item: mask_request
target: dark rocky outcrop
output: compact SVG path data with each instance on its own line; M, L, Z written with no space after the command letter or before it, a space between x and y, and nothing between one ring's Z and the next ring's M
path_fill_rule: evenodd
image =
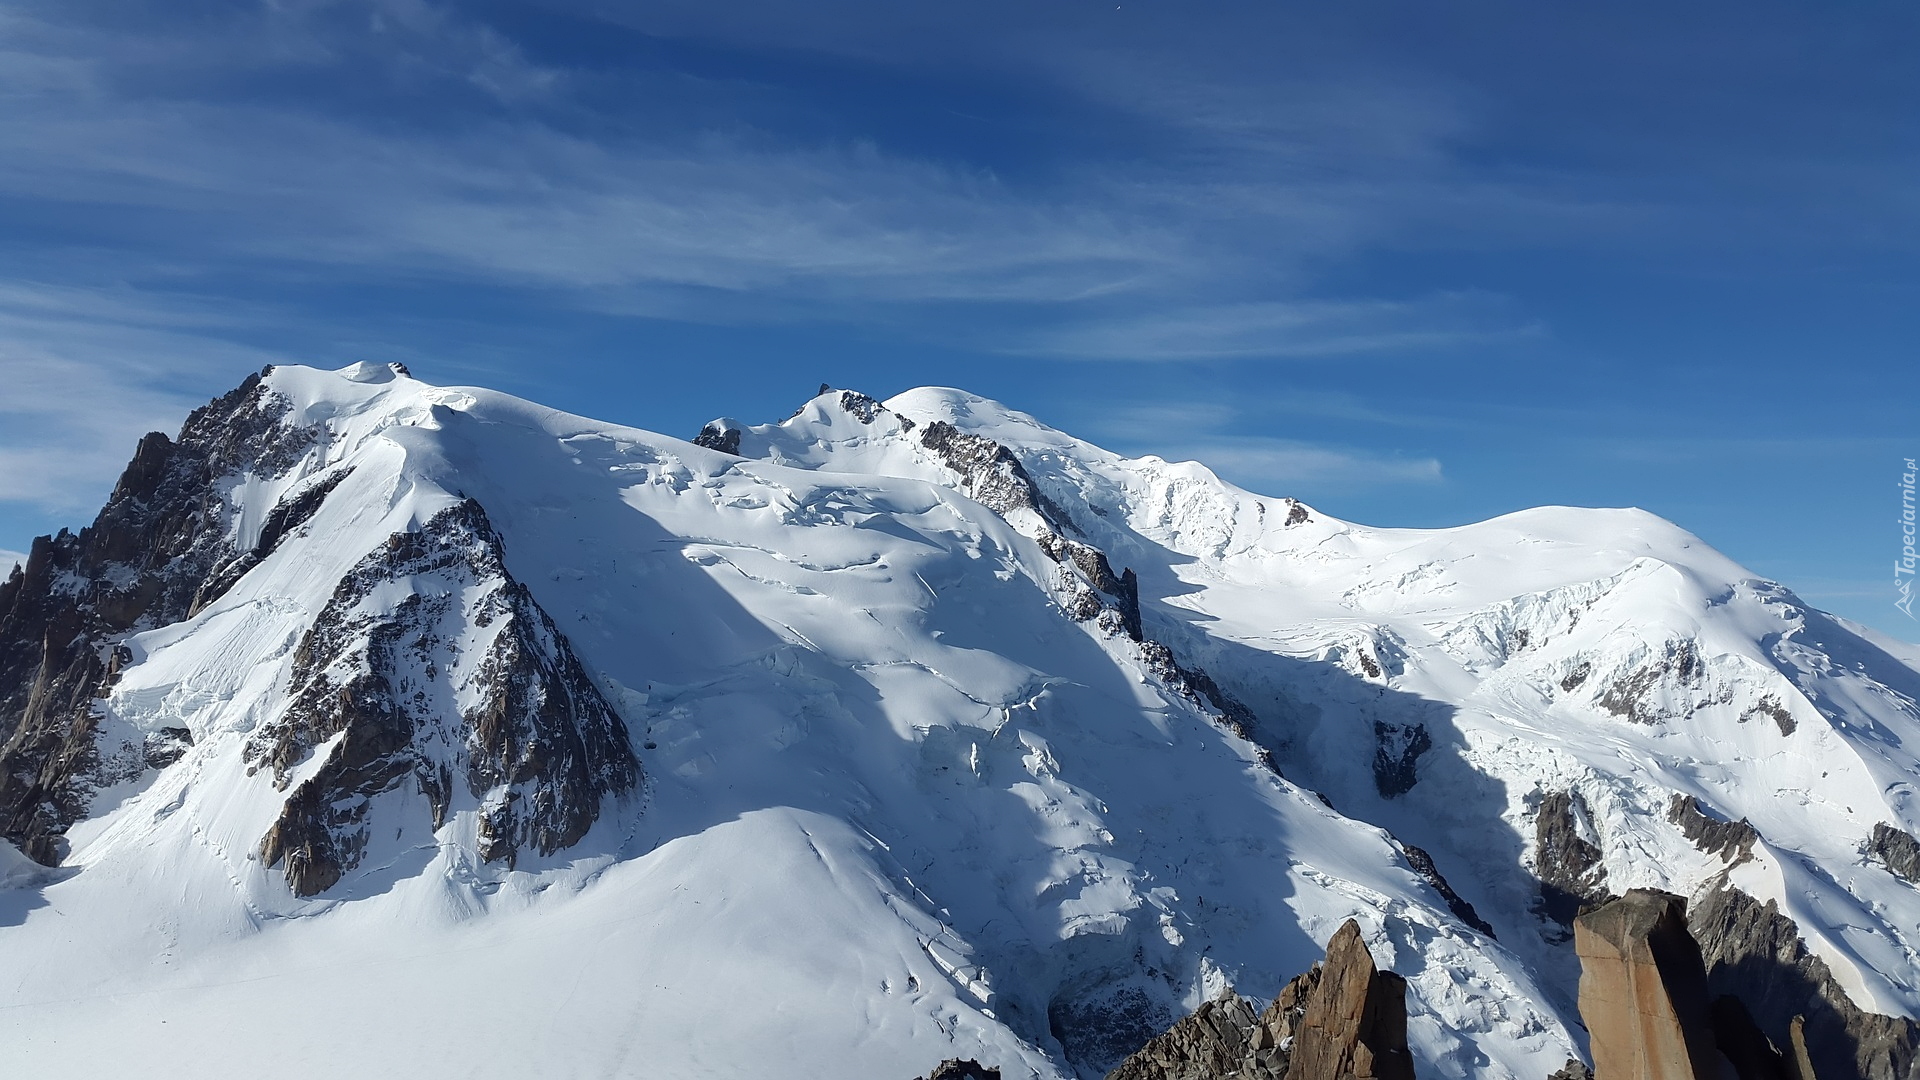
M1605 687L1595 700L1597 706L1619 717L1641 724L1653 724L1672 718L1661 703L1657 688L1675 686L1692 686L1699 682L1706 669L1696 646L1692 641L1669 642L1661 656L1651 660Z
M1585 1063L1577 1059L1569 1059L1563 1067L1548 1076L1546 1080L1594 1080L1592 1071Z
M1463 922L1490 938L1497 938L1492 926L1482 919L1470 903L1456 893L1439 870L1428 852L1413 844L1396 841L1409 865L1442 896L1451 912Z
M1541 884L1541 911L1553 921L1569 927L1582 908L1605 901L1611 895L1606 888L1607 876L1600 849L1582 835L1581 820L1588 817L1585 803L1575 791L1549 791L1543 798L1535 819L1535 873Z
M1769 1041L1738 998L1724 995L1713 1000L1709 1009L1709 1019L1716 1046L1739 1080L1797 1080L1786 1056Z
M62 858L64 830L85 814L95 789L129 778L155 763L170 760L170 752L102 754L94 700L106 692L127 658L116 643L127 634L183 620L239 577L214 574L236 557L233 518L221 481L246 475L279 479L295 467L313 443L317 432L284 423L289 407L256 376L190 415L176 439L157 432L144 437L102 511L87 529L36 538L26 563L0 585L0 833L41 864L53 865Z
M697 445L731 455L738 456L740 452L742 429L736 424L726 419L718 419L707 423L692 441Z
M984 1066L972 1059L946 1059L939 1063L931 1073L915 1080L1001 1080L1001 1071L997 1068Z
M864 424L871 424L883 412L887 411L882 403L866 394L850 390L843 390L838 397L838 403L842 409ZM910 428L912 422L908 421L905 426Z
M1819 1080L1910 1080L1920 1062L1920 1026L1910 1019L1870 1013L1858 1007L1836 981L1827 965L1806 946L1795 923L1770 900L1763 903L1721 878L1698 898L1688 912L1688 923L1706 962L1709 994L1737 997L1759 1030L1790 1060L1802 1054Z
M374 799L411 781L428 806L434 829L443 825L460 785L479 804L481 857L511 864L523 849L548 854L576 843L597 818L604 798L630 792L640 775L623 722L603 698L550 618L505 568L501 542L478 503L466 500L437 514L417 532L397 533L347 574L295 650L289 709L254 733L245 752L252 766L270 770L278 787L288 787L293 769L324 745L326 759L295 787L259 848L267 866L280 865L295 894L311 895L329 888L360 861L368 839L368 814ZM462 656L454 645L472 627L491 635L479 653ZM397 587L404 600L381 601Z
M1868 854L1885 866L1891 873L1911 883L1920 884L1920 842L1910 833L1886 823L1877 823L1867 846Z
M1330 940L1325 961L1290 982L1257 1018L1244 1000L1228 991L1154 1039L1109 1074L1108 1080L1305 1080L1412 1080L1412 1059L1406 1043L1405 982L1394 973L1377 971L1356 923L1349 919Z
M1144 641L1136 574L1130 569L1116 575L1104 552L1072 535L1081 532L1068 513L1040 490L1018 458L1007 446L983 436L965 432L944 421L934 421L919 429L919 442L959 478L960 490L1005 519L1031 513L1039 527L1034 538L1050 559L1075 572L1061 581L1064 611L1078 622L1111 618L1112 628L1126 633L1133 641Z
M1695 796L1674 794L1671 799L1668 817L1698 849L1706 853L1718 855L1728 862L1736 865L1751 859L1753 846L1759 839L1759 834L1747 820L1727 821L1705 813Z
M1417 759L1433 747L1432 737L1422 723L1400 724L1374 720L1375 752L1372 765L1377 790L1384 798L1394 798L1412 789L1418 781Z
M1743 711L1738 718L1741 724L1757 718L1771 719L1783 736L1791 735L1798 726L1791 713L1778 698L1768 695L1762 697L1754 704Z

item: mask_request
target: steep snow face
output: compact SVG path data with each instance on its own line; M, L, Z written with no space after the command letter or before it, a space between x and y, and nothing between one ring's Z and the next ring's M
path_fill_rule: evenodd
M103 745L167 739L168 754L92 798L59 870L13 873L0 897L0 937L11 971L0 1035L8 1059L72 1074L256 1075L261 1064L229 1052L235 1035L272 1050L276 1075L435 1071L463 1047L468 1075L914 1076L945 1056L978 1057L1020 1077L1094 1076L1224 985L1267 996L1312 962L1344 919L1358 917L1375 956L1410 979L1411 1033L1425 1076L1542 1076L1572 1051L1567 1027L1521 959L1462 923L1392 838L1285 780L1157 644L1128 631L1126 588L999 445L938 417L912 423L864 398L817 400L784 428L742 431L742 456L556 412L486 390L431 387L387 366L359 365L336 373L282 367L262 381L307 449L286 469L218 476L231 562L220 592L184 618L105 641L122 658L95 711Z

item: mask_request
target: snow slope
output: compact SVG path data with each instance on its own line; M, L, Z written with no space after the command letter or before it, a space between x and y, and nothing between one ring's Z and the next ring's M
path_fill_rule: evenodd
M100 794L58 871L0 875L0 1053L32 1075L275 1076L914 1077L945 1056L977 1057L1017 1077L1091 1076L1226 985L1263 998L1309 965L1345 918L1359 918L1377 961L1409 978L1410 1031L1422 1077L1544 1077L1574 1052L1571 967L1529 873L1534 815L1547 791L1578 792L1614 890L1655 883L1687 893L1727 868L1667 820L1673 794L1759 829L1755 857L1730 871L1755 895L1779 900L1864 1006L1913 1013L1920 897L1861 852L1875 822L1919 826L1911 799L1920 672L1661 520L1638 512L1547 508L1450 531L1370 530L1226 485L1198 464L1121 458L958 390L919 389L885 402L825 393L784 423L737 431L739 456L363 363L338 372L280 367L265 382L317 440L286 475L222 477L238 547L250 547L273 506L321 481L334 485L304 525L189 620L137 634L100 714L105 743L187 729L185 756ZM456 795L444 806L403 784L368 801L359 861L316 896L299 897L261 847L288 801L256 747L288 719L306 635L355 568L469 499L483 509L523 585L626 725L646 781L607 800L581 840L551 853L488 858L487 799ZM379 585L365 605L446 600L451 621L412 662L456 698L492 632L470 613L494 582L414 575ZM1088 581L1057 553L1065 534L1136 573L1146 641L1074 609ZM934 424L1005 446L1021 468L966 472L926 440ZM1252 711L1249 728L1156 662L1156 639ZM1500 939L1476 931L1407 857L1416 843ZM323 744L287 766L295 788L332 752ZM1045 498L1007 501L1009 475Z
M887 401L888 409L925 424L940 419L1013 448L1038 485L1089 540L1140 574L1149 634L1169 641L1250 705L1264 722L1257 736L1289 777L1335 795L1338 808L1429 850L1455 887L1544 975L1568 1007L1576 968L1553 934L1535 933L1537 891L1522 874L1531 820L1545 791L1573 790L1587 803L1612 892L1646 886L1695 893L1728 861L1700 851L1668 820L1674 795L1693 796L1710 816L1750 822L1761 836L1752 860L1733 870L1735 883L1762 900L1775 899L1862 1007L1903 1016L1920 1012L1915 946L1920 943L1920 894L1863 854L1876 822L1916 830L1920 683L1913 662L1863 630L1808 607L1780 585L1760 579L1670 523L1640 511L1545 507L1451 530L1369 529L1232 487L1198 464L1120 458L972 394L929 387ZM1436 745L1419 758L1419 781L1402 794L1384 793L1374 770L1380 725L1425 728ZM827 468L883 466L920 474L926 468L827 437L809 459ZM804 438L805 415L760 436L772 445Z

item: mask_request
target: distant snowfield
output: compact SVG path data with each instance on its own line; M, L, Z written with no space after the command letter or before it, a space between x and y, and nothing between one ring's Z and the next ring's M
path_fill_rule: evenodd
M1544 1077L1575 1051L1572 956L1538 915L1528 865L1532 813L1549 789L1581 792L1614 889L1653 884L1687 893L1724 868L1665 820L1675 793L1756 825L1765 841L1737 880L1787 909L1864 1006L1911 1015L1920 1004L1920 894L1860 855L1876 821L1912 829L1920 672L1871 633L1811 611L1670 524L1641 512L1544 508L1450 531L1368 530L1224 484L1199 465L1121 458L958 390L916 389L877 408L825 394L784 423L743 430L739 457L476 389L432 387L379 366L280 370L267 380L323 438L288 477L229 479L243 540L286 492L351 465L311 522L203 612L129 640L133 661L100 709L112 738L187 727L195 743L182 761L101 796L60 870L42 871L0 846L0 1059L24 1076L915 1077L944 1057L976 1057L1015 1077L1099 1076L1117 1052L1228 986L1261 998L1310 965L1343 919L1358 917L1377 960L1409 978L1412 1035L1421 1077ZM248 735L286 708L287 673L302 633L355 562L464 497L478 500L504 539L508 568L551 616L629 726L648 780L571 849L509 869L476 856L473 800L432 831L410 789L384 794L367 856L326 894L299 900L257 851L285 796L243 759ZM1209 674L1259 718L1250 742L1159 679L1133 640L1062 612L1062 566L1042 550L1038 517L990 512L918 438L935 421L1000 442L1083 539L1139 575L1146 633ZM1395 843L1421 846L1500 940L1466 926ZM1391 792L1378 763L1424 741L1408 789Z

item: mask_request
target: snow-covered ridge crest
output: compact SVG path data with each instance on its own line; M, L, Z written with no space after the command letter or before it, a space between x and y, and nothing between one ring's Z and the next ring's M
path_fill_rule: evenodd
M1911 853L1915 669L1650 514L1546 508L1454 530L1376 530L1222 483L1201 465L1119 457L963 391L824 392L782 424L714 423L692 444L366 363L338 372L280 367L196 415L178 439L148 443L90 538L51 539L0 593L0 752L54 871L0 891L0 944L25 973L0 1017L0 1051L55 1047L95 1070L184 1074L233 1026L331 1072L443 1069L448 1041L490 1047L477 1074L835 1075L916 1076L944 1057L975 1058L1025 1077L1096 1077L1165 1024L1228 988L1267 998L1319 956L1334 929L1354 917L1375 958L1408 978L1409 1035L1422 1077L1542 1077L1578 1050L1565 936L1542 900L1554 882L1611 892L1647 882L1694 893L1730 927L1712 942L1735 967L1794 944L1845 999L1884 1012L1910 1012L1920 844ZM14 693L54 663L66 711L22 712ZM93 1037L103 1007L126 1042ZM55 624L82 646L48 654ZM1859 1019L1823 1030L1838 1048Z

